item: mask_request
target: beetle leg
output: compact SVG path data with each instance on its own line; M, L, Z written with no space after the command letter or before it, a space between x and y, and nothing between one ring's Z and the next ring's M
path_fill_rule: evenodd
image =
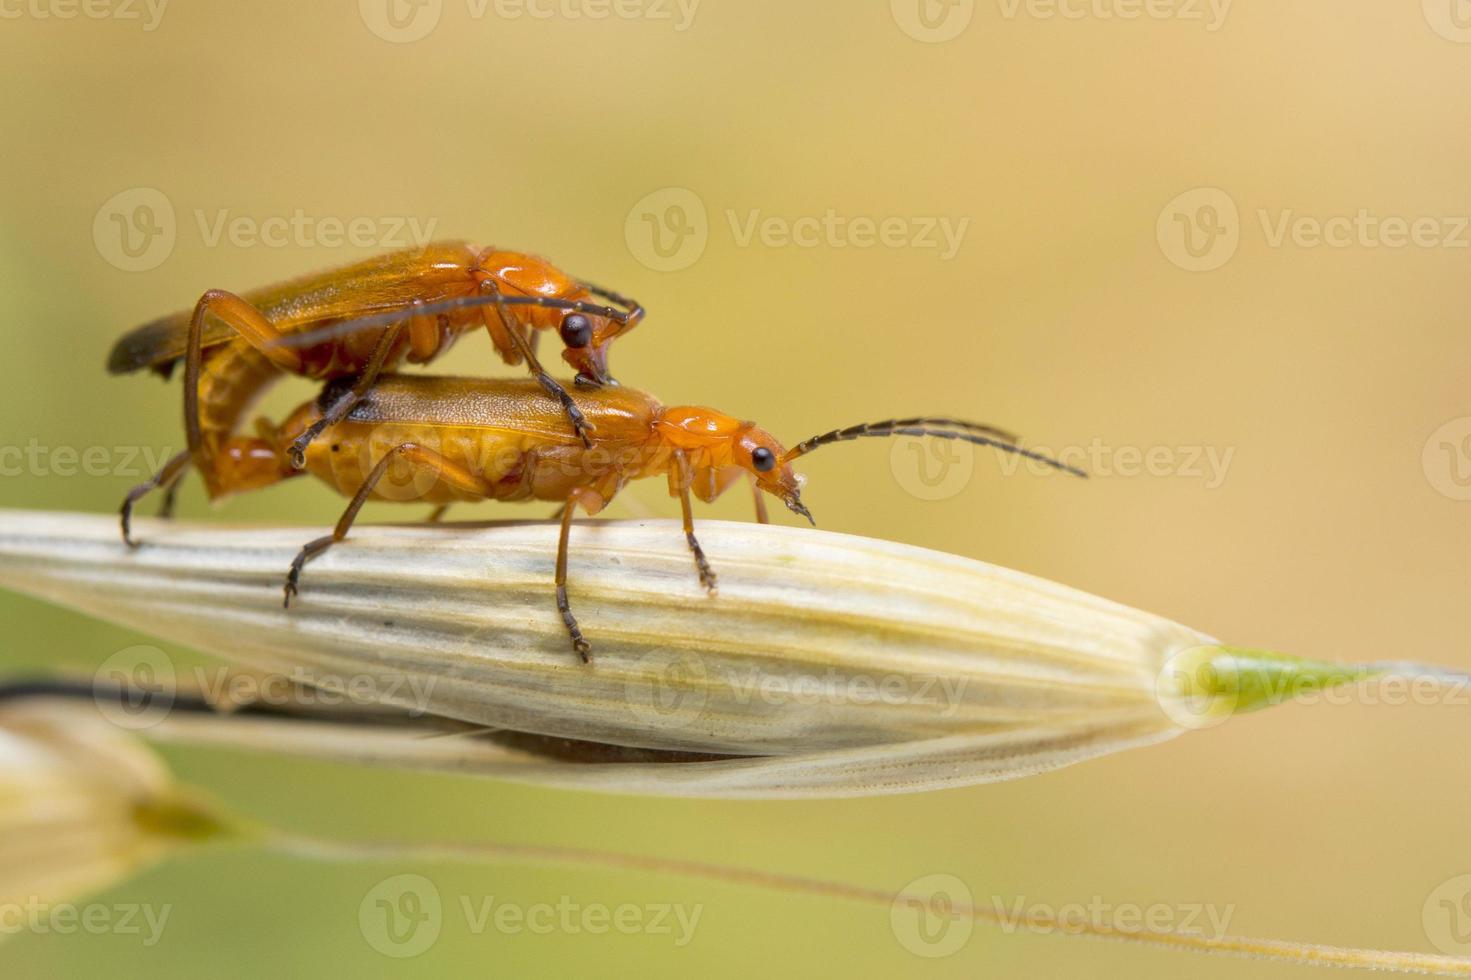
M427 523L437 523L441 522L445 514L452 504L444 504L436 507L431 513L427 519Z
M223 321L282 370L292 373L301 373L302 358L296 350L281 343L283 336L263 314L247 301L225 290L213 289L204 293L197 302L189 322L188 344L185 379L185 424L191 452L196 452L202 443L199 418L199 383L202 366L202 332L205 317L211 313Z
M303 547L291 564L284 589L283 607L290 608L291 599L299 592L299 579L305 564L345 538L362 508L395 459L402 458L416 466L434 469L439 479L455 489L467 494L489 497L494 489L489 483L469 470L450 461L437 453L413 443L403 443L389 450L378 462L355 494L330 535L313 540Z
M138 500L153 490L163 487L167 490L163 508L164 515L172 512L174 489L189 461L200 462L205 450L200 418L199 389L203 359L202 342L203 326L206 316L212 314L222 320L248 342L284 370L296 372L301 368L301 357L295 350L281 344L283 336L258 309L234 294L218 289L205 292L197 302L189 321L185 362L184 395L184 421L188 448L185 460L171 459L155 477L131 490L126 497L121 509L123 538L131 547L139 543L130 536L131 513Z
M764 524L770 524L769 516L764 495L754 477L748 477L751 488L753 492L757 523Z
M497 301L496 309L513 345L525 361L531 373L549 395L559 402L585 448L592 449L593 443L589 433L595 432L595 426L590 424L565 389L546 373L522 330L509 323L503 306ZM486 280L481 287L499 299L500 292L491 280Z
M378 379L390 355L404 331L408 321L401 321L387 328L376 346L368 364L354 382L351 388L342 395L309 427L288 448L288 458L295 469L305 468L305 450L325 429L345 419L354 407L366 396ZM423 303L416 299L413 304L420 307Z
M591 497L593 503L600 505L602 500L594 492L579 488L572 491L560 513L561 521L555 572L556 600L558 609L575 651L584 663L590 663L591 646L585 638L577 621L571 610L566 588L570 527L578 506L582 504L591 512L595 512L599 506L588 506L589 502L585 497Z
M164 520L171 520L175 512L178 493L186 467L185 467L171 480L163 486L164 495L156 516Z
M171 501L173 497L173 489L181 478L191 461L191 455L187 450L177 454L168 460L162 468L150 480L131 489L126 496L120 509L121 532L124 542L130 547L137 547L139 543L131 535L131 516L136 502L148 493L162 486L169 486L169 493L165 501Z
M717 591L717 579L694 533L690 487L692 479L687 458L683 450L674 450L675 470L670 473L671 484L676 482L681 504L684 530L688 545L693 555L702 585L712 594Z

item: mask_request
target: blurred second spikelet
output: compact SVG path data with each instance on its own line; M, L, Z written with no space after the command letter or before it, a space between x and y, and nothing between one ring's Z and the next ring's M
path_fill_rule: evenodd
M0 704L0 908L43 908L78 899L105 888L179 848L230 833L208 807L179 789L159 760L135 737L97 716L75 711L55 713L40 705Z

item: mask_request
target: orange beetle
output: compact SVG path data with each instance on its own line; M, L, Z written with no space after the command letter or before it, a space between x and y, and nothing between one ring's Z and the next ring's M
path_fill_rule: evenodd
M132 544L128 523L135 502L153 489L166 488L165 512L171 509L173 489L191 462L200 470L212 500L224 493L232 475L249 464L228 454L274 453L274 449L231 438L256 401L284 372L324 381L351 376L359 381L325 412L320 429L304 433L290 453L299 466L305 446L320 430L345 415L379 375L405 360L423 364L444 352L464 331L485 325L500 357L511 366L524 362L543 390L557 399L580 440L591 446L589 426L564 388L545 372L534 351L541 331L556 329L579 386L608 385L607 350L612 341L642 320L645 310L633 300L569 277L542 258L460 242L442 242L389 254L238 296L220 289L206 292L192 309L139 327L116 342L107 366L113 374L148 368L168 377L181 359L185 364L184 416L189 449L169 460L158 474L129 493L122 507L123 536ZM596 296L618 305L620 310L590 302Z
M825 444L865 437L904 435L960 440L1020 455L1082 477L1081 471L1015 444L1014 437L990 426L951 418L920 417L861 424L812 437L787 450L762 427L702 406L665 407L648 394L622 386L580 392L572 396L597 433L591 448L580 443L534 381L387 375L341 420L331 424L306 452L306 470L352 499L332 533L306 544L291 565L285 585L286 605L297 593L304 564L345 538L362 506L370 499L447 504L482 499L555 502L563 505L555 576L556 604L578 656L587 662L591 648L572 613L567 594L568 533L577 510L596 515L629 481L662 475L681 504L685 536L703 586L714 592L718 580L694 534L691 495L708 502L742 479L755 487L759 521L766 522L762 494L774 495L795 513L812 520L800 497L802 478L792 470L791 461ZM298 408L280 428L266 431L262 439L276 450L252 457L252 465L235 474L243 487L256 487L299 473L285 456L295 439L315 425L340 395L330 385L321 398Z

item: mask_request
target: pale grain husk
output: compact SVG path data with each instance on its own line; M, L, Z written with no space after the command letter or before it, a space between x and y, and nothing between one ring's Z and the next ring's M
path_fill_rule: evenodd
M546 523L358 527L347 541L308 567L297 606L280 608L285 566L314 529L140 522L141 550L126 550L111 516L0 511L0 584L204 651L253 671L278 671L346 687L365 679L380 701L480 725L620 746L760 758L646 766L567 766L496 747L457 746L478 758L424 757L417 764L621 791L726 795L845 795L925 789L1025 775L1181 732L1159 701L1161 668L1174 655L1215 641L1182 625L1034 577L921 548L800 528L705 521L698 533L721 579L716 597L702 591L676 522L594 521L574 527L570 593L595 652L591 666L574 658L551 598L557 527ZM379 746L380 755L425 756L423 749Z

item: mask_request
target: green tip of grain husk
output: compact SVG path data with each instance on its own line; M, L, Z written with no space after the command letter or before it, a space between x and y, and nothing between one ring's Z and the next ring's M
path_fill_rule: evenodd
M1437 694L1464 688L1471 680L1471 675L1440 667L1406 661L1388 661L1357 664L1311 659L1268 650L1217 644L1182 651L1170 659L1161 674L1161 702L1183 728L1211 727L1231 717L1355 685L1399 683L1419 692L1421 701L1434 701Z
M181 789L167 796L139 802L133 809L133 818L141 831L161 840L182 844L218 843L256 840L261 833L241 820L227 814L214 803L186 790Z

